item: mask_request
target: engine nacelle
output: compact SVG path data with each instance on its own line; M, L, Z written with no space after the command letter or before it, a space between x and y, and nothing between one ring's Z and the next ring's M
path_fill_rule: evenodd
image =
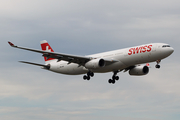
M135 66L135 67L129 70L129 74L131 75L135 75L140 76L141 75L145 75L149 73L149 67L145 66Z
M95 69L100 68L105 66L105 62L104 59L95 59L91 60L85 64L85 67L88 69Z

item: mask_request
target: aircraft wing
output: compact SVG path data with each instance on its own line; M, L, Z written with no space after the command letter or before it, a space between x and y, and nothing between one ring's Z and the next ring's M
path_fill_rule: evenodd
M63 60L68 62L71 63L76 63L80 65L84 65L84 64L92 59L91 57L80 56L67 54L52 52L51 52L40 50L29 48L28 48L17 46L10 42L8 42L10 45L12 47L26 50L39 53L42 53L45 58L46 56L49 60L49 58L54 58L59 60L57 61L59 61Z

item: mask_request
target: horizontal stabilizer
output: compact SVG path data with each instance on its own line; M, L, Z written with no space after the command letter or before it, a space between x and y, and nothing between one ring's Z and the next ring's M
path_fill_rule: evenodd
M8 41L9 45L13 47L14 47L16 46L12 43Z
M50 69L50 65L46 65L35 63L23 61L19 61L19 62L29 64L33 65L40 66L47 69Z

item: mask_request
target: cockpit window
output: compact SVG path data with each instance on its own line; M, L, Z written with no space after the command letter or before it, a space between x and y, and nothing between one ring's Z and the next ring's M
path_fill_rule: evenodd
M170 47L170 45L164 45L161 47Z

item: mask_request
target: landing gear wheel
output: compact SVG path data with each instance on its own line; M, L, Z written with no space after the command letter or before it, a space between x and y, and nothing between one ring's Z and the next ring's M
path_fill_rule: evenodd
M119 80L119 76L116 76L119 71L114 71L114 73L111 80L110 78L108 82L114 84L115 84L116 80Z
M119 80L119 76L117 76L116 75L115 80Z
M94 76L94 73L90 71L86 73L88 74L86 75L84 75L83 78L85 80L90 80L90 78Z
M87 80L90 80L90 76L87 76Z
M94 75L93 71L92 73L91 71L90 76L93 77Z
M159 69L160 67L160 65L156 65L155 67Z
M112 80L112 84L115 84L115 80Z
M156 64L157 63L155 67L159 69L160 67L159 62L160 64L161 60L156 60Z
M87 78L86 74L85 76L84 74L83 79L86 80Z
M110 79L107 81L110 83L112 83L112 80Z
M112 79L115 80L119 80L119 76L115 76L113 75Z

